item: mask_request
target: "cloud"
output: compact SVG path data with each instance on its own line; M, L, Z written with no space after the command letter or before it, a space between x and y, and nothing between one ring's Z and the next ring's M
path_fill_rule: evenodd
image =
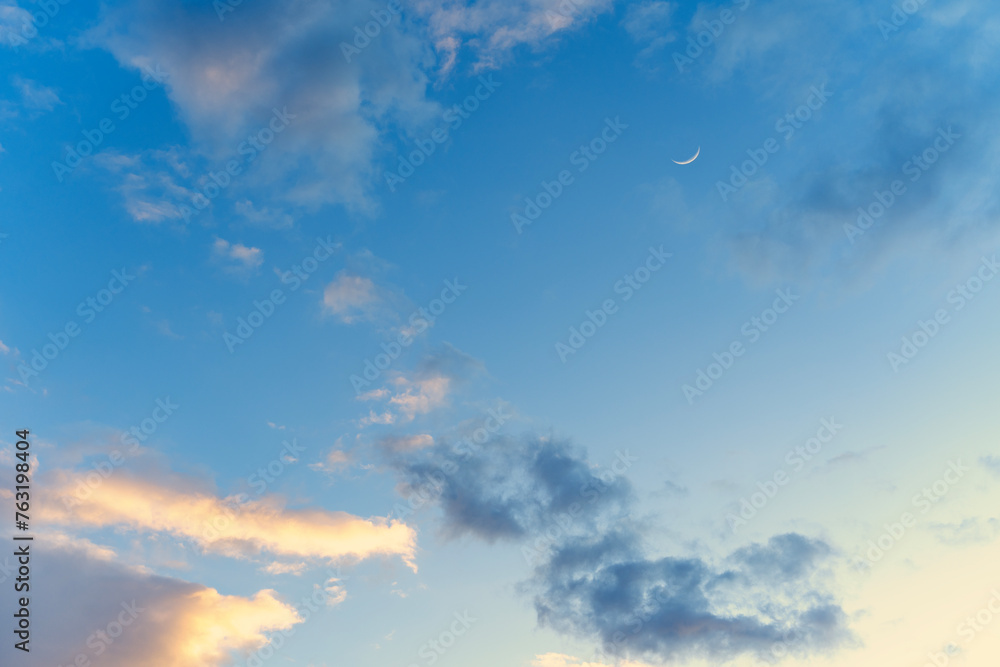
M110 150L94 155L94 164L115 178L118 182L114 187L123 198L125 209L135 222L147 224L158 224L164 221L186 221L191 214L185 212L184 207L189 208L197 192L181 183L191 177L191 169L179 148L174 147L166 150L148 150L138 154L129 155Z
M215 667L231 664L231 652L242 656L267 644L269 633L290 629L304 620L294 607L280 600L273 590L261 590L250 596L226 595L202 585L154 575L116 563L112 551L78 540L46 536L46 548L32 553L32 576L46 583L31 590L33 640L31 644L32 665L78 664L77 655L100 667L171 667L194 664ZM0 662L16 664L12 641L5 641L0 649Z
M383 388L360 395L359 400L380 400L388 403L388 409L380 413L373 411L359 423L363 426L373 424L394 424L398 422L410 422L418 415L423 415L447 405L452 381L450 377L443 375L432 375L410 380L402 376L398 376L391 380L392 390Z
M989 470L994 475L1000 476L1000 457L989 455L979 457L979 463Z
M279 210L274 210L267 207L256 208L252 202L248 199L235 202L234 207L235 212L253 225L275 229L284 229L291 228L294 224L294 220L292 216Z
M376 286L370 279L342 270L324 289L323 304L325 311L338 317L342 323L350 324L359 321L375 319L380 311L382 299Z
M414 434L416 435L396 436L387 436L379 440L378 445L384 451L388 453L403 453L410 452L432 446L434 443L434 438L429 434Z
M4 354L5 355L9 354L10 350L10 348L0 340L0 353Z
M644 554L636 531L624 526L593 537L573 537L557 547L550 559L537 569L532 584L536 592L535 605L541 624L574 635L597 638L608 656L646 656L667 662L694 656L724 661L746 653L762 660L776 643L785 643L790 653L802 656L842 644L849 638L844 612L818 586L814 574L830 551L823 543L793 534L774 537L765 545L756 545L734 552L719 568L700 558L649 557Z
M394 464L402 473L405 485L411 490L431 483L441 470L454 470L441 481L441 504L449 531L454 535L470 533L491 542L503 538L521 538L548 528L558 514L567 512L574 503L582 506L577 519L594 529L599 513L610 505L625 502L631 495L631 488L623 478L615 476L607 483L587 463L580 452L564 442L557 442L544 438L518 438L496 437L480 449L473 450L442 440L427 452L427 456L397 460Z
M437 376L410 381L399 377L394 383L403 390L389 398L389 403L399 411L405 421L411 421L417 414L426 414L447 404L447 400L451 379L444 376Z
M387 404L387 409L381 413L372 411L370 415L362 420L362 424L394 424L398 421L411 422L418 415L424 415L448 405L448 398L451 393L453 378L447 375L422 373L412 380L399 374L390 381L391 389L383 388L361 394L358 399L364 401L381 401Z
M688 69L690 81L714 87L736 81L767 102L773 121L762 116L758 140L744 133L746 144L723 149L717 183L729 183L731 165L738 167L771 136L781 148L725 203L716 191L686 216L692 221L711 220L724 240L725 255L732 267L760 284L788 280L854 278L899 256L944 247L992 245L998 235L997 221L1000 216L1000 140L991 127L1000 107L1000 74L983 64L1000 56L1000 47L991 8L975 3L923 6L899 31L883 36L876 22L891 15L891 8L876 9L860 4L821 0L804 5L793 0L753 3L741 12ZM897 179L907 188L863 235L849 238L847 226L857 224L859 207L869 207ZM811 87L825 84L831 98L792 134L773 124L806 102ZM914 180L914 161L948 128L961 137ZM717 19L718 7L705 4L692 15L685 38L705 29L701 21Z
M103 10L97 25L86 33L82 43L108 50L124 68L160 67L171 76L164 89L193 138L193 150L211 158L214 170L236 156L247 136L265 127L274 109L286 109L295 118L240 177L235 190L253 188L257 197L309 208L332 203L370 214L376 210L373 188L381 185L376 166L392 133L408 137L442 114L440 105L427 97L432 73L442 83L465 53L471 57L473 70L499 66L520 46L537 49L557 33L568 31L613 8L614 0L488 0L484 2L414 0L359 53L345 55L341 45L355 42L355 28L372 21L372 11L385 11L384 0L325 0L287 5L243 4L219 21L212 5L139 0ZM270 206L248 208L245 195L237 194L245 218L285 226L289 220Z
M37 111L50 111L54 110L55 106L63 103L59 98L55 90L28 79L23 79L18 76L13 76L13 83L18 89L21 95L22 103L27 109Z
M217 236L212 247L212 254L215 259L224 264L225 271L239 275L245 275L258 269L263 264L263 251L255 247L249 247L239 243L231 243Z
M833 551L825 543L796 534L778 535L764 544L748 545L723 558L656 556L647 551L644 526L633 519L634 492L624 475L635 459L622 451L608 469L594 468L583 451L564 441L529 434L521 437L497 436L480 445L440 441L430 448L391 462L401 475L401 492L404 496L420 488L432 488L443 513L445 530L453 536L471 534L491 542L500 539L522 541L525 559L536 565L532 577L520 587L533 596L539 624L569 634L597 640L610 661L623 658L671 661L694 656L719 660L747 654L764 657L776 642L784 642L791 654L804 655L834 647L851 640L844 613L826 590L826 563Z
M444 59L442 69L445 73L454 66L463 47L475 56L474 68L478 70L497 67L505 62L516 47L523 46L538 49L552 36L587 22L599 13L610 11L614 4L613 0L489 0L475 2L460 0L444 1L421 0L415 4L416 10L426 17L435 47Z
M484 372L484 366L480 361L446 343L423 358L409 377L399 373L392 376L383 387L361 394L358 399L364 401L379 401L386 404L386 408L381 412L372 411L360 420L359 425L406 423L412 421L419 415L424 415L450 405L450 397L459 385Z
M991 518L983 519L974 517L965 519L957 523L939 523L931 524L930 528L941 543L953 546L964 546L972 544L987 544L993 542L1000 534L1000 518Z
M235 558L252 558L262 553L283 557L318 560L361 559L376 556L399 556L412 567L415 548L415 531L403 523L379 518L363 519L346 513L316 509L286 509L273 494L257 499L233 497L221 498L195 488L190 480L179 478L169 480L132 477L124 470L119 470L92 490L89 496L74 506L76 490L83 484L81 476L61 471L55 473L48 495L52 500L43 507L43 513L49 523L84 528L114 526L146 533L161 532L190 540L207 551Z
M245 3L219 21L213 6L140 0L104 10L98 25L87 34L86 43L109 50L123 66L136 69L157 64L171 75L165 89L200 150L220 163L235 157L247 136L266 127L274 109L286 109L294 118L239 180L247 187L267 186L266 196L307 207L336 202L360 210L371 210L372 162L380 150L379 125L392 123L409 128L439 113L437 105L426 100L427 77L423 67L433 62L433 55L408 21L385 27L372 46L348 63L339 44L354 41L354 28L372 20L370 10L384 10L385 2L332 0L286 5Z
M0 6L0 43L13 48L23 42L22 30L26 26L31 24L33 20L30 12L18 6L16 2L6 2Z
M269 574L277 575L290 574L297 576L301 575L308 568L308 564L303 562L291 563L273 562L266 565L263 571Z
M322 462L314 463L309 465L310 469L331 473L338 472L350 466L353 462L353 458L350 453L335 447L328 452Z
M638 57L639 61L646 60L662 49L668 44L676 40L676 33L672 30L677 7L676 3L659 0L647 0L643 2L629 5L621 24L633 41L644 46Z

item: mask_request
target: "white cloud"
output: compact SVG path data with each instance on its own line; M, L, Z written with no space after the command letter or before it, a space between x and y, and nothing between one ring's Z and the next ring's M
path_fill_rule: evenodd
M383 438L379 441L379 445L384 449L393 453L410 452L429 447L433 445L435 441L432 435L428 434L415 434L404 436L390 436Z
M659 0L647 0L643 2L629 5L625 17L622 22L622 26L635 42L645 46L639 55L640 61L648 58L668 44L676 40L676 35L672 28L674 14L677 8L676 3Z
M382 300L378 290L373 282L368 278L342 271L326 287L324 291L323 304L326 311L336 316L343 322L349 324L361 320L369 320L374 319Z
M21 31L28 25L32 24L32 17L30 13L13 2L8 2L0 6L0 43L13 48L26 40Z
M180 221L186 216L182 206L190 207L197 192L183 185L181 181L190 177L190 170L179 149L175 147L167 150L148 150L140 154L126 155L109 149L94 156L94 164L117 178L119 183L114 188L123 196L125 209L136 223L157 224L166 221Z
M22 100L22 104L28 109L36 111L53 111L56 105L63 104L54 89L41 85L34 81L15 76L13 82L20 92Z
M292 216L279 210L266 207L256 208L252 201L247 199L235 202L234 207L235 212L243 217L252 225L276 229L286 229L293 226L294 220Z
M238 156L238 148L248 135L265 127L275 108L286 109L295 118L241 176L238 187L253 188L256 195L308 208L335 202L363 212L375 211L373 188L381 186L375 165L384 147L384 129L410 136L441 115L441 106L427 97L430 76L443 77L456 66L458 53L470 53L474 69L498 66L520 45L538 49L553 35L583 24L613 7L613 0L485 0L481 2L414 0L398 19L372 39L372 45L347 61L339 44L354 41L354 28L371 21L371 10L384 10L385 0L318 0L304 4L244 3L220 24L210 4L167 5L155 0L139 0L106 10L98 26L88 32L83 42L109 50L123 66L136 69L158 65L170 76L164 88L193 137L195 150L218 164ZM254 223L287 228L290 219L275 207L241 197L237 213ZM170 209L141 211L146 217L170 217Z
M362 427L373 424L391 424L411 421L418 415L426 414L447 404L452 382L451 377L440 374L421 376L413 381L399 375L391 381L396 389L390 390L385 388L369 392L358 397L359 400L367 401L378 400L383 401L387 399L388 409L381 414L373 411L359 422ZM411 444L420 445L427 436L412 436L413 440L407 441Z
M414 7L427 18L435 47L444 59L443 69L447 71L453 66L462 47L467 47L478 56L473 66L478 69L500 66L515 48L522 45L537 48L553 35L584 23L596 15L611 9L614 4L613 0L484 0L477 2L458 0L420 0Z
M267 573L275 575L288 574L299 576L308 568L308 564L303 562L290 563L271 562L262 570Z
M10 350L10 348L0 340L0 353L3 353L4 355L9 354Z
M338 472L350 466L353 461L351 454L337 447L335 447L328 452L323 461L308 465L311 469L330 473ZM338 447L340 442L338 438Z
M239 179L247 188L266 183L273 198L305 206L338 203L364 210L371 209L369 194L374 173L372 163L380 149L379 126L384 119L408 128L439 114L438 106L425 98L428 80L423 67L431 62L431 52L406 23L382 30L377 45L347 63L339 45L354 40L353 27L371 20L370 9L384 9L385 2L324 0L299 4L244 3L220 23L211 4L176 6L152 0L139 0L109 10L84 41L109 50L124 66L136 69L158 63L170 77L165 89L200 150L220 162L237 157L240 142L267 125L274 109L286 109L294 118Z
M231 243L219 237L216 237L212 248L213 257L218 261L223 262L226 270L232 273L241 274L247 274L259 268L263 262L263 251L255 247L249 247L240 243Z
M426 414L433 410L446 405L451 382L450 378L443 376L435 376L410 382L404 378L397 378L396 384L403 390L390 398L389 402L399 410L405 420L409 421L419 414Z

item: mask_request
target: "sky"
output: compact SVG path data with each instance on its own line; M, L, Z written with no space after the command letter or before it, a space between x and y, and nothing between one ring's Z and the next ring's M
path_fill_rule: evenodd
M992 128L1000 108L1000 16L990 3L962 0L838 1L388 0L261 2L0 0L0 401L2 663L35 667L426 666L538 667L995 665L1000 657L1000 514L996 336L1000 322L1000 142ZM31 535L28 585L20 591L17 555ZM28 609L29 643L15 633L19 610ZM28 530L14 523L19 502L27 502Z

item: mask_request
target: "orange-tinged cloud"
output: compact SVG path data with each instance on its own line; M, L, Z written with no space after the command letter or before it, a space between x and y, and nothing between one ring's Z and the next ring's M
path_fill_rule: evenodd
M46 548L32 555L33 575L46 583L31 593L33 638L30 665L91 665L95 667L175 667L179 666L218 667L232 664L232 653L243 656L262 648L278 633L288 634L295 626L308 621L308 609L301 612L290 603L279 600L274 590L260 590L248 597L225 594L197 583L152 575L143 569L117 563L113 550L60 534L45 534ZM23 655L16 655L11 642L0 644L0 664L17 664Z
M376 556L399 556L413 568L416 532L404 523L380 518L363 519L347 513L313 509L286 509L272 496L251 500L246 497L221 498L202 491L176 488L157 481L130 477L120 469L94 488L86 498L79 500L74 494L80 479L68 473L55 474L56 483L49 496L56 499L42 507L42 520L51 524L100 527L123 526L139 531L163 532L192 540L206 550L237 558L247 558L263 552L298 559L353 560Z
M171 663L164 661L162 665L209 665L224 664L228 661L230 651L251 651L263 646L269 640L264 633L287 629L303 620L295 609L279 601L272 590L261 590L251 598L223 595L214 589L203 588L178 601L177 607L172 611L176 618L173 633L178 639ZM145 665L155 664L143 661Z

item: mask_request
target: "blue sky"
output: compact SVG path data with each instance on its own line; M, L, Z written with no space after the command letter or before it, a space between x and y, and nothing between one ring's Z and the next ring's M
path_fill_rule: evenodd
M746 0L717 3L594 0L233 3L4 1L0 8L0 338L6 430L0 436L0 468L13 480L18 428L31 429L34 542L31 655L3 642L4 663L31 665L456 665L570 667L778 663L809 666L993 664L1000 653L1000 582L991 574L999 539L995 332L998 322L996 76L999 17L985 3ZM5 616L16 605L8 562L0 558ZM13 482L0 487L4 506L14 512Z

